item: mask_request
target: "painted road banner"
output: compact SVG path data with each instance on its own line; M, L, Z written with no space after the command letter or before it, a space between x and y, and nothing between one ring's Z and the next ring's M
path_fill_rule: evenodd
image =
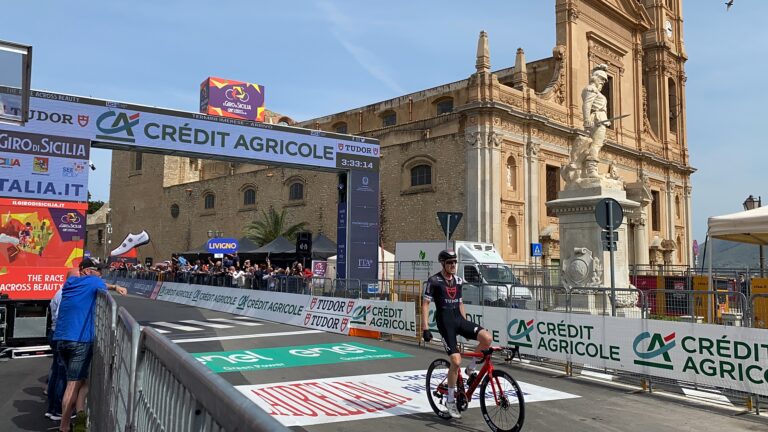
M350 316L350 325L353 328L377 331L385 333L402 335L407 336L416 336L416 319L415 304L412 302L387 302L367 300L357 300L354 308Z
M494 341L505 345L518 346L523 354L593 365L597 367L681 380L702 385L727 388L753 394L768 395L768 344L765 340L765 330L752 328L612 317L583 314L572 314L466 305L467 318L490 330Z
M233 372L243 372L273 369L376 360L386 360L413 357L410 355L381 348L352 342L350 343L336 343L300 346L288 346L272 348L216 352L192 353L192 356L216 373Z
M236 386L237 389L285 426L304 426L337 422L381 418L432 412L427 399L425 387L426 371L421 370L403 372L331 378L280 383ZM576 398L580 396L522 382L519 382L527 403ZM469 407L479 407L479 400L476 394Z
M267 163L285 163L319 167L377 171L380 157L379 144L376 139L249 121L167 109L32 90L30 100L30 117L25 127L3 126L10 130L79 138L99 142L100 146L109 147L109 143L135 146L137 150L153 148L210 156L214 154L220 157L258 159ZM0 94L8 92L8 88L0 88ZM12 111L19 108L11 106Z

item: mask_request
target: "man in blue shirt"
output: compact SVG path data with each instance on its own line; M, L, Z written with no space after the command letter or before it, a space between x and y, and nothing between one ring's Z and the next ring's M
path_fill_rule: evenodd
M96 300L98 291L112 289L123 295L127 294L126 288L115 285L107 285L100 277L100 263L96 260L86 256L79 265L81 276L68 278L62 288L56 328L52 339L56 345L58 352L66 367L67 384L62 403L62 414L60 430L69 431L70 421L73 408L77 408L77 418L75 422L75 431L82 425L84 431L85 420L85 398L88 391L87 380L92 354L92 344L94 336L94 320Z

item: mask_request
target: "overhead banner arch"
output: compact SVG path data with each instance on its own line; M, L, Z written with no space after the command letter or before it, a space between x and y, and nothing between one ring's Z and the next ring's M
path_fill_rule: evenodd
M379 226L379 141L374 139L279 125L275 125L105 100L33 90L31 94L29 120L25 126L2 125L5 131L89 140L93 147L127 151L134 151L266 165L281 165L336 172L351 180L349 193L344 198L344 211L339 210L338 252L345 262L345 277L355 279L376 279ZM0 152L29 152L19 140L2 139L4 131L0 130ZM13 94L13 88L0 88L0 97ZM6 103L5 110L19 111L19 107Z

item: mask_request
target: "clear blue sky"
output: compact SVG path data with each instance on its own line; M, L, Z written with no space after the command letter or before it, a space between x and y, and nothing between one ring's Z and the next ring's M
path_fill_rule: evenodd
M0 39L34 45L33 88L192 111L198 108L198 85L209 75L265 84L267 108L301 120L337 112L468 77L474 70L477 37L480 29L489 33L492 68L512 66L517 47L524 48L528 61L550 56L555 37L554 0L495 0L476 8L463 1L283 1L273 2L237 1L210 2L169 0L124 2L27 0L4 3ZM751 193L768 199L768 150L764 132L765 72L768 60L768 0L738 0L727 14L722 0L688 0L684 2L684 38L689 59L687 63L688 137L692 165L699 170L693 176L694 238L703 241L708 216L740 211L743 200ZM110 151L97 150L93 158L98 167L89 185L95 199L107 200L109 191Z

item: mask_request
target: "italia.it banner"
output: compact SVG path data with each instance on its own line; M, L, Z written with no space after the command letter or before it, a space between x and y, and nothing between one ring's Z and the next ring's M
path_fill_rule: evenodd
M80 203L7 198L0 198L0 292L8 294L11 299L51 299L56 292L64 283L68 269L77 265L82 260L85 234L87 203Z

